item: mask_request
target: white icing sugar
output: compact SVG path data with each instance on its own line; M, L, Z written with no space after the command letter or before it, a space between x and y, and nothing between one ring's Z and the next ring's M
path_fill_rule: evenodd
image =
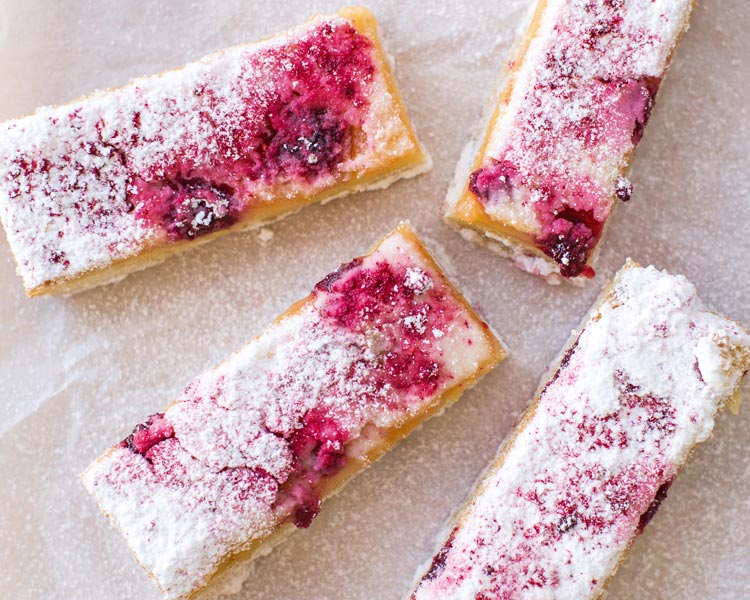
M416 293L418 294L422 294L433 288L433 284L432 280L426 272L419 268L408 268L406 272L406 278L405 285Z
M325 291L311 296L296 310L276 321L265 333L218 367L198 377L163 415L174 433L142 453L118 445L100 458L82 475L86 486L125 537L138 560L156 580L167 598L183 598L202 587L224 559L277 530L289 517L288 504L295 491L279 491L298 467L290 439L304 424L303 418L312 410L335 418L336 428L345 430L350 440L344 448L334 433L327 434L326 448L345 451L347 457L355 459L379 441L379 432L398 427L437 400L445 391L476 376L477 369L493 359L493 349L484 327L451 293L449 287L421 254L422 250L401 233L394 233L360 264L362 269L375 268L385 263L396 270L403 268L399 287L410 289L415 272L424 291L413 303L430 302L438 293L453 316L440 324L441 336L431 336L426 330L433 321L425 314L418 336L442 367L435 388L427 393L399 387L372 377L381 360L413 342L391 339L377 327L344 327L329 318ZM412 317L412 312L396 319L397 323Z
M167 243L164 231L136 216L138 189L130 184L133 174L159 180L165 165L192 164L201 166L209 175L214 161L238 158L237 147L232 145L233 125L248 109L248 97L260 110L247 118L263 119L264 100L273 86L263 62L249 62L267 49L292 44L319 30L322 25L346 23L341 17L320 17L303 26L260 43L230 48L174 71L138 80L118 89L97 92L67 106L41 108L33 115L0 125L0 214L26 290L34 290L49 282L73 278ZM385 179L394 174L386 168L389 162L416 149L383 72L377 69L366 89L369 102L357 151L340 162L332 172L310 181L283 181L281 191L274 182L245 180L237 184L237 197L245 201L268 203L315 195L372 172L382 172ZM214 213L199 211L182 226L207 227L229 207L216 205ZM239 218L244 227L253 219L250 211ZM310 165L318 161L316 154L309 154ZM377 66L385 64L374 55Z
M511 597L517 600L558 598L597 599L629 544L638 533L641 516L651 508L660 488L668 485L680 469L694 445L710 436L716 411L732 396L750 365L750 334L733 322L705 309L696 295L695 288L683 277L632 265L618 273L611 291L585 322L576 341L562 359L560 367L544 387L535 406L457 520L457 528L412 597L417 600L486 597Z
M420 334L422 334L426 331L427 315L423 313L417 313L417 314L406 316L402 321L407 328Z

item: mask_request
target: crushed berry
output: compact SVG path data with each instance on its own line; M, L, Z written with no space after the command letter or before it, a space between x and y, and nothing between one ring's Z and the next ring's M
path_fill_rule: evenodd
M616 377L621 397L621 402L630 409L641 409L646 411L645 421L638 415L639 420L645 428L651 430L655 429L663 433L670 434L676 430L676 411L669 401L652 394L642 394L639 386L633 384L625 379L623 373L617 372Z
M172 426L162 413L157 413L148 417L146 421L137 425L129 436L121 442L120 446L129 449L133 452L144 455L154 446L165 440L174 436L174 430Z
M345 465L345 445L350 436L348 432L340 426L337 421L318 410L312 410L305 415L302 427L293 434L291 441L291 447L301 469L312 472L318 480L322 476L330 476L336 473Z
M355 259L346 264L342 264L339 268L329 274L322 280L316 284L315 289L320 291L329 292L333 292L333 284L341 278L346 273L362 264L362 258L355 258Z
M295 478L286 487L286 491L285 495L287 502L291 502L289 519L297 528L308 528L311 524L315 517L319 514L321 506L321 499L314 486L302 478Z
M650 118L656 95L660 86L661 80L660 78L644 76L637 80L637 84L638 94L637 98L633 103L633 113L635 120L632 137L632 141L634 146L638 144L642 138L645 127Z
M337 420L320 409L313 409L307 413L303 419L301 427L293 433L289 441L290 447L295 457L295 471L284 483L277 498L276 506L283 506L290 521L300 528L307 528L319 512L321 505L322 484L325 478L329 478L341 470L346 464L346 444L350 438L349 432L342 428Z
M316 288L324 315L334 320L338 325L354 331L375 327L392 340L396 349L383 354L372 367L375 382L379 388L388 386L400 391L411 391L421 397L434 393L442 372L442 362L435 355L427 334L436 328L442 331L454 315L455 307L447 301L443 292L431 286L422 288L414 286L406 266L395 268L383 260L368 268L361 267L361 262L355 261L342 267L318 284Z
M646 511L641 515L638 526L638 533L641 534L656 514L663 500L666 499L668 491L673 481L672 478L659 487L652 502Z
M489 164L471 173L469 180L469 189L476 196L486 202L494 202L510 198L515 184L519 177L519 170L514 164L506 160L493 160Z
M292 113L293 108L286 106L269 118L266 124L269 128L265 136L268 141L264 154L260 176L265 183L272 184L278 177L299 179L311 181L321 174L328 171L345 156L351 152L353 138L349 129L350 125L334 112L326 108L314 108L310 109L299 107Z
M326 298L325 313L343 326L353 329L358 328L363 323L387 315L388 308L394 305L400 296L412 296L414 291L403 285L403 278L399 279L388 263L384 261L379 263L373 268L354 269L355 265L351 263L343 271L339 270L333 274L333 280L327 280L332 295ZM341 277L346 272L349 277Z
M439 576L441 572L445 569L447 557L452 547L456 531L455 527L448 539L437 554L434 557L429 569L423 578L426 580L431 580Z
M371 40L360 34L348 23L333 25L327 23L292 45L274 46L248 58L244 66L246 74L262 72L264 81L262 92L254 88L251 76L238 82L237 95L244 105L240 112L230 123L214 123L211 116L220 100L209 86L196 87L193 95L198 107L195 117L217 131L214 151L201 154L202 150L193 148L146 173L130 174L137 191L136 200L140 207L135 216L166 230L171 240L189 239L231 225L252 202L253 188L293 181L310 182L330 174L355 153L368 107L367 91L375 72ZM140 123L140 115L134 115L134 126ZM163 174L158 177L152 176L151 171Z
M181 177L170 179L162 179L157 183L143 184L141 198L147 198L139 203L136 216L147 220L152 223L159 223L171 240L191 239L229 226L238 219L237 204L234 198L234 189L224 183L215 188L208 180L201 178L185 179Z
M441 370L440 364L432 360L428 352L419 348L410 351L392 352L387 353L383 358L387 384L398 390L417 389L422 396L432 395L437 387Z
M591 252L597 243L602 231L602 223L595 219L591 211L581 211L566 207L557 214L550 231L544 236L536 239L536 243L539 248L559 264L561 274L565 277L573 277L582 276L588 278L594 277L594 270L587 263Z
M66 253L52 249L48 249L48 261L55 264L61 264L64 269L68 268L70 265L70 261L66 257ZM61 237L58 233L58 237Z
M548 181L533 185L540 197L533 205L544 232L535 238L536 246L559 264L561 274L565 277L594 277L594 271L587 263L591 252L600 238L603 224L595 218L592 210L574 208L561 198L563 193L575 199L576 205L590 205L591 192L586 189L586 185L552 178ZM514 186L531 184L521 177L519 169L509 160L493 160L490 165L482 167L471 174L469 181L469 190L484 203L492 203L506 201L512 197Z
M560 520L557 525L557 529L560 534L564 534L572 529L577 525L578 521L576 514L570 514L568 515L564 515Z
M624 202L628 202L631 199L633 191L633 186L629 179L624 177L620 177L616 183L616 190L615 190L617 198Z
M320 510L321 502L321 498L310 497L309 501L300 503L296 509L294 515L294 523L297 528L308 528Z

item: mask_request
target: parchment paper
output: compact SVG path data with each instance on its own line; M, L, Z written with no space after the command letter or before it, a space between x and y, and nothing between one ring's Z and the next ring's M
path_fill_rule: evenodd
M170 402L193 377L243 345L332 268L367 249L401 219L409 218L487 319L501 334L513 355L444 415L430 422L324 506L310 530L298 532L271 555L258 561L239 598L396 600L405 596L417 566L430 557L446 517L460 504L530 398L541 375L604 284L627 257L686 274L713 308L750 324L750 279L746 260L750 251L750 130L747 97L750 92L750 5L744 0L706 0L698 6L634 161L634 200L618 209L605 240L595 282L582 289L550 286L513 268L507 261L461 239L440 221L439 208L459 154L474 128L524 12L527 0L443 2L373 1L413 121L436 163L433 172L383 191L364 194L309 209L272 227L273 240L262 243L257 233L235 234L116 284L67 299L25 299L3 233L0 246L0 597L10 599L157 599L158 593L77 481L77 474L106 447L125 436L133 425ZM335 12L337 2L171 1L162 2L4 0L0 2L0 119L21 116L39 105L63 102L93 90L178 65L221 47L261 38L301 22L314 12ZM747 599L750 587L750 408L746 402L739 417L721 414L712 440L699 448L610 588L609 599Z

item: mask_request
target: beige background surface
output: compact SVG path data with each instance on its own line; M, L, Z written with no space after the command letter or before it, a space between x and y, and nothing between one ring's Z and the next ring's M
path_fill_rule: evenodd
M239 598L389 600L403 597L419 564L430 556L446 517L464 498L527 402L543 372L606 280L627 256L688 275L713 307L750 324L750 279L746 262L750 248L750 131L747 96L750 91L750 5L744 0L705 0L697 8L634 163L635 198L615 214L598 264L599 278L585 289L555 288L515 270L507 261L465 242L440 222L438 208L458 157L478 119L525 8L526 0L445 2L371 1L379 17L413 121L436 162L433 172L381 192L369 193L310 209L273 227L274 239L264 246L255 233L233 235L114 285L67 299L26 300L3 238L0 247L0 597L18 599L156 599L158 594L77 482L78 471L145 416L162 408L197 374L241 346L338 263L364 251L400 219L409 217L507 344L513 355L442 418L433 420L329 502L309 530L299 532L270 556L260 560ZM96 88L122 84L134 76L157 72L234 43L253 40L301 22L311 13L336 10L335 2L167 1L163 2L0 0L0 119L21 116L41 104L63 102ZM750 408L746 403L739 417L721 414L714 438L698 450L611 587L609 599L747 599L750 585Z

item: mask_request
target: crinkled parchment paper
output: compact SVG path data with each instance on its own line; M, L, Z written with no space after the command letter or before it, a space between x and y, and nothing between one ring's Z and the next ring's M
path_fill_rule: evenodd
M510 348L512 356L444 415L428 423L326 505L310 529L298 532L270 556L260 559L238 598L396 600L406 594L417 566L428 558L446 518L463 500L534 391L539 378L606 281L627 257L686 274L715 309L750 324L750 115L747 98L750 93L750 5L744 0L704 0L696 9L634 163L634 200L618 209L605 240L595 282L586 288L552 287L513 268L507 261L466 242L440 222L439 208L455 164L477 121L526 8L526 0L443 2L371 1L378 16L411 115L436 164L433 171L416 179L307 210L272 227L273 239L253 233L232 235L116 284L66 299L25 299L2 233L0 247L0 597L16 599L157 599L156 589L132 559L121 537L110 529L78 482L77 474L107 446L126 435L132 425L171 402L192 377L240 347L337 264L363 252L402 218L409 218ZM178 65L221 47L256 39L297 24L315 12L335 12L336 2L164 0L160 2L3 0L0 4L0 119L28 114L38 105L64 102L93 90ZM609 599L741 599L750 587L750 407L745 403L739 417L721 414L712 440L699 448L610 588Z

